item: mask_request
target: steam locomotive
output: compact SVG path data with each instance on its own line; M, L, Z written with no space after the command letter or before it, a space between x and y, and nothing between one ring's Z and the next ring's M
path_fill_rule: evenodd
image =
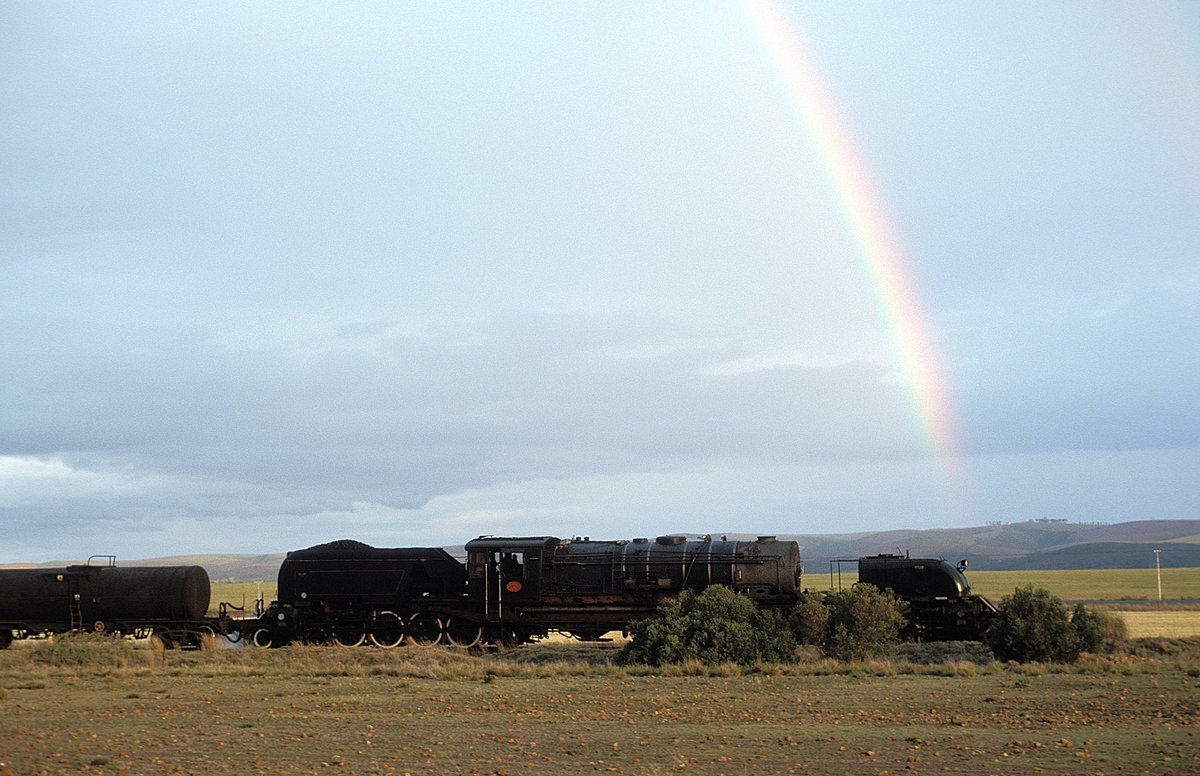
M332 641L352 647L368 639L378 646L393 647L405 642L440 642L469 648L481 643L517 644L547 635L552 630L566 631L583 640L594 639L653 613L660 601L684 590L700 590L712 584L726 585L752 598L760 606L788 607L795 603L801 573L798 544L763 536L752 542L672 535L628 541L597 541L551 537L481 537L465 544L465 565L440 549L377 549L348 539L288 553L279 570L278 597L247 630L251 642L263 647L294 641Z
M591 641L653 613L660 602L685 590L700 591L712 584L728 586L752 599L759 607L789 609L798 600L802 575L798 543L765 536L749 541L667 535L652 539L600 541L551 537L480 537L465 544L465 562L438 548L377 548L348 539L288 552L279 569L276 601L256 603L254 616L233 617L230 605L221 603L218 615L209 617L210 585L203 567L116 568L114 564L71 566L61 569L0 570L0 649L19 637L82 630L157 636L170 646L196 645L205 635L219 635L264 647L306 642L395 647L405 643L443 643L462 647L521 644L558 630ZM910 604L910 636L927 639L978 639L996 608L984 597L972 594L961 571L940 560L877 555L859 559L861 581L892 589Z

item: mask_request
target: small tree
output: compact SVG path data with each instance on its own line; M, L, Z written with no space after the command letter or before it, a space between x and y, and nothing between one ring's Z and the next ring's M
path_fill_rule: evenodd
M750 665L760 661L775 661L789 658L795 644L779 613L758 609L752 600L724 586L711 586L698 595L686 590L679 597L662 602L653 616L632 624L630 628L632 639L618 655L618 662L660 665L693 659L712 665L728 662Z
M828 616L825 626L822 646L826 654L840 660L859 660L888 653L894 649L899 640L899 634L906 624L907 603L890 591L881 591L869 583L857 583L850 588L829 594L825 599Z
M1083 603L1078 603L1072 611L1071 624L1076 634L1081 651L1094 652L1106 642L1122 642L1128 638L1128 628L1123 618L1119 615L1086 608Z
M1073 608L1071 616L1071 625L1074 632L1079 649L1083 652L1093 652L1104 642L1104 634L1100 616L1097 612L1087 609L1081 601Z
M1060 599L1044 589L1028 585L1014 591L1013 595L1004 597L997 615L983 638L1000 660L1062 662L1073 662L1080 653L1082 646L1079 634L1069 618L1067 608ZM1079 625L1091 631L1086 614Z
M826 594L806 590L801 595L789 618L789 625L794 638L798 644L823 647L825 642L825 633L829 617L829 609L826 604Z

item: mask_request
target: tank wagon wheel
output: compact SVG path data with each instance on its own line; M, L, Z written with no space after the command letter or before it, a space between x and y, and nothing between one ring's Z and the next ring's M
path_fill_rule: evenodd
M445 637L449 644L462 648L473 648L481 642L483 635L483 628L481 624L459 618L451 617L446 622L444 632Z
M274 640L270 629L262 627L258 627L250 632L248 640L251 645L262 648L271 648L274 644Z
M333 630L333 641L340 646L349 648L358 646L364 643L366 636L366 631L361 625L353 624L337 624Z
M405 629L404 639L406 644L416 645L431 644L437 643L442 634L442 624L437 616L429 612L418 612L410 618Z
M390 649L400 646L404 642L405 632L403 620L393 611L381 611L376 613L374 620L371 627L370 636L372 643L381 648Z
M215 630L210 626L206 625L202 625L187 633L189 645L202 650L211 648L215 648L217 635Z
M162 645L164 649L177 649L180 645L179 633L162 628L157 628L152 631L152 636L157 638Z

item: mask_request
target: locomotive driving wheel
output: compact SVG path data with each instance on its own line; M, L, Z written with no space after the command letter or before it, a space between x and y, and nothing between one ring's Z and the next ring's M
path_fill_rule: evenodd
M387 649L395 648L403 643L405 633L404 624L399 615L391 611L381 611L376 613L370 629L370 639L376 646Z
M264 627L260 627L255 629L250 633L248 641L254 646L262 648L271 648L274 644L274 640L270 629Z
M444 632L446 640L451 645L462 648L472 648L481 642L483 634L483 628L481 624L455 617L447 619Z
M339 623L333 627L333 640L337 645L348 648L362 645L366 638L366 631L362 626L354 623Z
M406 644L420 645L437 643L442 634L442 623L437 616L429 612L418 612L410 618L405 629L404 639Z

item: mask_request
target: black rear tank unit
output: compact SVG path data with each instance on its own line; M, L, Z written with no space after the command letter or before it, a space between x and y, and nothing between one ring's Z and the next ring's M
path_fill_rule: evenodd
M210 603L211 588L207 572L200 566L130 567L75 565L62 568L0 570L0 623L9 623L32 630L60 631L81 627L96 629L96 625L163 620L198 620L205 617Z

